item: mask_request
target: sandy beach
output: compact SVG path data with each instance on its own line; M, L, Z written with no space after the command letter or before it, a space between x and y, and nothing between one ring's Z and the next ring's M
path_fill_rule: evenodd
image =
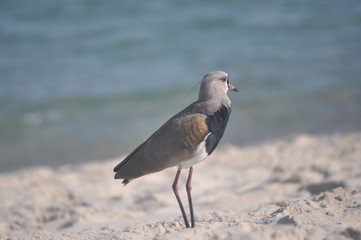
M185 229L177 203L171 188L176 169L173 168L135 180L123 188L121 181L114 180L112 169L122 158L76 165L69 165L56 169L45 167L39 167L11 172L0 175L0 239L110 239L115 240L146 239L346 239L361 240L361 132L352 132L317 136L301 135L270 141L250 146L225 146L215 151L212 156L194 168L193 183L193 197L197 226L193 229ZM185 186L186 171L181 176L180 189L182 198L187 210Z

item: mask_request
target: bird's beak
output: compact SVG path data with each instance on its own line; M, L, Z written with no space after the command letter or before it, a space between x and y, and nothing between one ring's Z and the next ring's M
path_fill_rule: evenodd
M237 92L239 92L239 91L236 87L229 83L227 85L229 90Z

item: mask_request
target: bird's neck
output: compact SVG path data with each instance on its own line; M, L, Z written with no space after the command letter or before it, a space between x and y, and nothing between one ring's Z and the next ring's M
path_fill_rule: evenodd
M225 94L224 96L220 97L221 96L216 97L212 96L205 96L199 97L198 102L204 102L210 112L214 112L216 111L223 106L229 109L231 108L231 102L227 95Z

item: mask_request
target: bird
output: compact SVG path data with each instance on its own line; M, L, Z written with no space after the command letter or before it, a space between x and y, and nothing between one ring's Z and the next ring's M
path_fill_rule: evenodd
M126 185L133 180L145 175L161 171L167 168L178 166L177 171L173 182L172 187L174 193L181 211L186 228L195 227L193 206L191 192L192 188L191 184L194 165L201 162L214 151L224 134L231 112L231 102L227 94L228 90L238 92L238 89L230 83L228 74L223 71L214 71L206 74L201 81L198 99L183 110L176 114L167 121L144 142L132 151L127 157L114 167L115 179L123 179L122 184ZM189 224L178 190L178 182L182 169L189 169L188 176L186 183L186 189L190 213L191 224Z

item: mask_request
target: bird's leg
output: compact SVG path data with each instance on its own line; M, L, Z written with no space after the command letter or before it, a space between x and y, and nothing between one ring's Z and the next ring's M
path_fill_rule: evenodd
M188 199L190 211L191 222L191 226L193 229L195 225L194 221L194 217L192 201L191 192L192 188L191 183L192 177L193 167L190 167L189 172L188 178L186 184L186 188Z
M183 218L186 226L186 228L188 228L190 227L185 213L184 208L179 195L178 190L178 181L181 171L181 169L178 169L173 183L172 188L177 200L182 213Z

